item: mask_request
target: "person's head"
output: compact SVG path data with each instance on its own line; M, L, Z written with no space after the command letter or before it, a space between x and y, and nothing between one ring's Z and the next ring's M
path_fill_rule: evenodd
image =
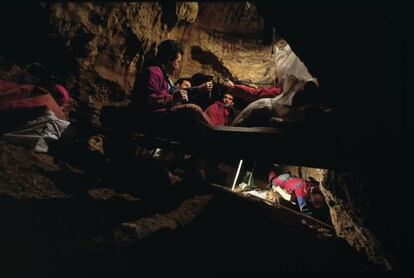
M233 106L234 102L234 97L229 93L225 93L223 96L223 102L225 106Z
M174 71L178 69L181 63L181 59L184 52L183 51L182 47L177 41L168 39L170 40L166 40L162 41L158 48L157 57L159 64L164 66L166 71L168 74L172 74Z
M191 87L191 82L189 78L181 78L177 80L175 84L176 87L182 90L185 90Z
M309 181L307 181L307 182L310 187L309 198L310 202L314 208L319 209L323 208L325 205L325 200L323 195L321 191L320 190L319 185L313 178Z
M213 76L201 73L195 73L191 78L191 82L192 86L197 86L202 85L202 84L207 82L212 81L213 77Z
M324 208L325 204L325 202L323 194L320 192L313 192L315 193L310 193L310 201L313 207L317 209L319 209Z

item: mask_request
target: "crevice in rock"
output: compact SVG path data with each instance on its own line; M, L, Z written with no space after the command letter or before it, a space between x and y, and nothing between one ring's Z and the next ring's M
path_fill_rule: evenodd
M209 65L211 65L213 69L214 70L218 73L219 73L224 77L229 78L233 78L232 74L230 72L223 64L216 55L215 56L212 52L203 50L200 46L192 46L191 51L191 57L202 64Z

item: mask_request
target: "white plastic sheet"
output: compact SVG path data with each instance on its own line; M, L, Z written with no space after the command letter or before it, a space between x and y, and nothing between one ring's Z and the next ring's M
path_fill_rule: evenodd
M1 139L7 142L18 145L33 149L35 151L45 153L47 152L49 148L48 144L49 142L58 140L61 136L63 132L70 124L70 122L64 120L58 119L52 111L46 110L45 114L39 117L34 120L30 121L25 125L3 135Z
M274 59L276 71L278 77L283 83L283 93L275 97L278 103L282 104L291 105L293 98L298 91L303 89L304 85L308 82L313 82L317 85L319 85L317 79L312 76L303 62L299 58L292 50L288 43L282 47L275 46L275 52L272 57Z

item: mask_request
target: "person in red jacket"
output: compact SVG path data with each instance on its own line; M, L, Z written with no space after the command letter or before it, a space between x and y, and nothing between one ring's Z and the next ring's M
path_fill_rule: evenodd
M291 110L288 106L279 104L275 98L277 96L281 94L283 90L281 81L276 86L268 87L254 88L243 85L237 85L228 80L224 82L224 86L228 88L233 95L241 98L249 103L249 105L243 109L233 121L230 125L235 126L243 126L247 127L260 126L273 126L275 125L280 126L282 121L290 121L300 119L301 115Z
M221 125L226 126L230 125L233 120L237 115L239 111L238 110L234 108L234 100L233 96L229 93L224 93L222 101L216 101L205 110L206 114L210 117L211 123L214 125Z
M229 80L226 80L223 85L229 89L234 96L239 97L249 102L262 98L272 98L276 96L281 94L283 89L281 83L278 84L274 86L270 87L253 88L248 86L242 85L238 85Z
M293 197L296 198L297 203L301 212L308 215L312 215L312 210L322 208L325 203L322 193L321 193L317 184L301 179L302 178L293 177L289 174L286 173L282 174L278 174L276 170L271 170L268 176L269 181L272 185L273 189L281 194L283 198Z

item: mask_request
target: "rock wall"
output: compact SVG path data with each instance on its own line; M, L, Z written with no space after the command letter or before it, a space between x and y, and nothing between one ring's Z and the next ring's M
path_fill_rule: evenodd
M54 35L60 38L79 66L79 72L71 81L73 88L79 91L79 100L85 102L92 101L98 110L100 104L126 101L134 83L136 74L155 54L157 45L163 40L169 38L176 39L183 44L185 52L182 67L174 78L192 75L196 73L211 74L222 78L227 77L257 81L275 77L275 71L270 60L271 46L263 45L262 40L263 19L258 15L254 5L247 6L243 3L186 3L166 4L145 2L142 3L55 3L50 6L50 21Z
M368 193L364 191L364 184L353 175L347 172L340 172L329 170L296 166L283 166L283 172L289 172L294 176L308 180L311 178L319 182L321 190L325 198L337 236L344 238L347 242L372 262L390 271L393 268L383 251L382 246L377 236L374 235L368 225L368 211L371 210L370 205L371 201L367 199Z
M179 75L186 76L190 76L197 72L215 75L219 77L230 77L238 79L257 81L275 77L275 70L270 58L272 53L272 49L270 45L264 45L262 41L263 24L263 20L258 14L254 5L247 7L245 3L201 3L198 20L185 31L184 36L183 43L189 55L185 56L182 69Z
M92 103L105 103L122 100L125 94L129 93L132 88L137 70L142 63L146 54L154 50L156 44L166 36L167 32L161 21L162 9L161 5L157 3L143 2L145 3L81 3L56 3L51 5L51 15L50 19L54 35L62 39L64 44L69 50L70 54L75 58L79 66L79 73L73 77L72 86L79 90L79 101L88 101L92 96Z
M330 210L331 218L338 236L343 238L352 246L357 250L367 256L369 260L387 270L391 270L392 266L386 257L379 242L377 237L373 234L368 226L367 219L368 221L367 212L370 208L363 191L363 184L349 173L338 173L331 171L326 173L321 189L324 195Z

